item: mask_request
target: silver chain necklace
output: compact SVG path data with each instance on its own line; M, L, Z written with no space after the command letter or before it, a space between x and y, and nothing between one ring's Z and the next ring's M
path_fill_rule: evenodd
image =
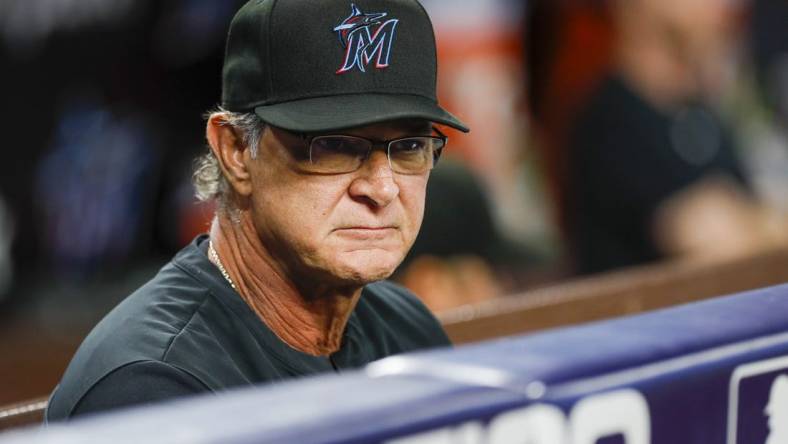
M212 241L209 241L209 245L208 252L209 257L219 269L222 275L230 285L233 289L237 291L237 288L224 267L216 251L213 246Z

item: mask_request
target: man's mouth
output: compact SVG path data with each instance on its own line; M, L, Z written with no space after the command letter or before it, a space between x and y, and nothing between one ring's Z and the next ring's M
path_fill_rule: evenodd
M360 240L370 240L385 239L390 237L396 232L397 228L393 226L349 226L336 229L335 233L343 237Z

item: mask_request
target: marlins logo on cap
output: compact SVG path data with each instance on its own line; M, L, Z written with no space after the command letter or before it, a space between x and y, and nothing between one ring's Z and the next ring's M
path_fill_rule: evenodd
M346 50L343 64L335 73L340 74L346 73L356 67L362 72L366 72L366 66L374 59L376 69L388 68L391 49L399 19L392 19L381 21L389 14L385 13L363 13L355 4L351 4L351 14L339 25L333 29L338 33L340 43Z

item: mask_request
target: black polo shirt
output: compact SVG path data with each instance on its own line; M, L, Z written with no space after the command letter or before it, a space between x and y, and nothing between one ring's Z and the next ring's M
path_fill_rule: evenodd
M449 344L449 340L437 321L420 301L406 290L392 283L384 281L366 286L358 303L347 324L340 349L330 356L315 357L293 349L279 339L256 315L230 286L207 257L207 236L202 235L186 247L150 281L127 298L107 315L84 340L51 397L46 416L48 421L62 420L76 415L204 392L215 392L233 387L270 382L357 367L393 354Z
M612 75L603 81L575 122L568 144L569 166L567 198L568 234L579 273L594 273L656 261L663 257L654 235L655 212L672 196L707 178L718 176L728 178L746 191L749 187L729 131L712 110L700 103L687 103L671 113L658 109L638 94L619 76Z

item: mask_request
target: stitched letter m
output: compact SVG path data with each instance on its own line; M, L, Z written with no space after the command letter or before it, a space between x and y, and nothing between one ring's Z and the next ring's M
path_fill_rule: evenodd
M370 30L370 26L365 26L355 29L348 35L345 58L342 66L337 72L337 74L342 74L351 70L356 66L361 72L366 72L367 65L373 60L375 61L375 68L381 69L389 66L389 61L391 49L399 19L390 19L379 26L373 34Z

